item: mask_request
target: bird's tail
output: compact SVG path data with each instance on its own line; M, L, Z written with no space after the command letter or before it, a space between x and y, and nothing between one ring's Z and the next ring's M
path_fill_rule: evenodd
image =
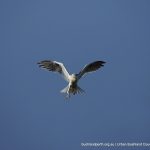
M69 85L60 91L61 93L65 93L69 92Z
M85 92L83 89L78 86L77 87L73 93L74 95L77 94L81 94Z
M74 94L72 95L79 94L86 92L78 86L77 86L74 88L72 88L72 87L68 85L68 86L61 90L60 92L65 94L66 92L67 96L68 94L70 98L70 94Z
M66 94L66 98L70 98L70 95L69 90L70 86L68 84L68 86L61 90L60 92L64 94Z

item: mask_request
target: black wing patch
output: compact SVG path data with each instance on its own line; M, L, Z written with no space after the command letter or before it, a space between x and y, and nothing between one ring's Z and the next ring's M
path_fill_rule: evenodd
M101 61L96 61L94 62L93 62L87 65L79 72L78 77L79 78L80 78L86 73L92 72L95 71L105 65L103 64L107 62Z
M102 61L96 61L92 63L91 63L86 66L85 65L84 72L88 73L87 72L97 71L96 70L98 69L103 66L104 66L104 63L106 62Z
M40 67L44 68L50 71L62 73L62 67L58 64L52 61L48 60L45 60L37 63L39 66Z

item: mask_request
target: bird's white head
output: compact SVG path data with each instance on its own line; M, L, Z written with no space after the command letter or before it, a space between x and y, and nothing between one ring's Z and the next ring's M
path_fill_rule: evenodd
M74 82L77 80L76 74L71 74L70 78L71 76L71 81Z
M71 76L74 78L76 78L76 74L74 72Z

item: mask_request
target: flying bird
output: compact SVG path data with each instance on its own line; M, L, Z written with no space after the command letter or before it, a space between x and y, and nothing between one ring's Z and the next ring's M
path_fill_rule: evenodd
M48 70L48 71L57 72L61 74L68 83L67 87L66 87L59 92L66 94L66 97L69 98L71 94L76 95L74 94L80 93L84 93L84 90L79 87L77 83L78 83L78 82L85 74L96 71L97 70L103 66L105 65L103 64L107 62L101 61L95 61L91 63L84 66L78 74L72 74L70 75L63 64L63 63L55 61L48 60L44 60L37 63L39 66L40 67L41 67Z

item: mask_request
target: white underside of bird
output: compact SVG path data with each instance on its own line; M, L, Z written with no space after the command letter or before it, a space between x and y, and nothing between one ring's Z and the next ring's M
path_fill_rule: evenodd
M84 93L84 90L79 87L77 83L78 83L78 79L76 75L74 74L70 75L69 76L69 85L68 83L67 87L66 87L60 91L62 92L60 93L66 93L68 98L69 97L70 97L71 92L73 95L74 95L78 93Z
M63 93L67 95L65 96L69 98L72 93L74 95L80 93L84 93L84 90L79 87L78 84L77 84L81 77L87 73L95 71L101 67L102 67L105 62L103 61L96 61L87 65L77 74L72 74L70 75L62 63L55 61L47 60L43 60L45 61L42 61L38 63L40 67L47 69L47 70L60 73L68 83L67 87L66 87L59 92Z

